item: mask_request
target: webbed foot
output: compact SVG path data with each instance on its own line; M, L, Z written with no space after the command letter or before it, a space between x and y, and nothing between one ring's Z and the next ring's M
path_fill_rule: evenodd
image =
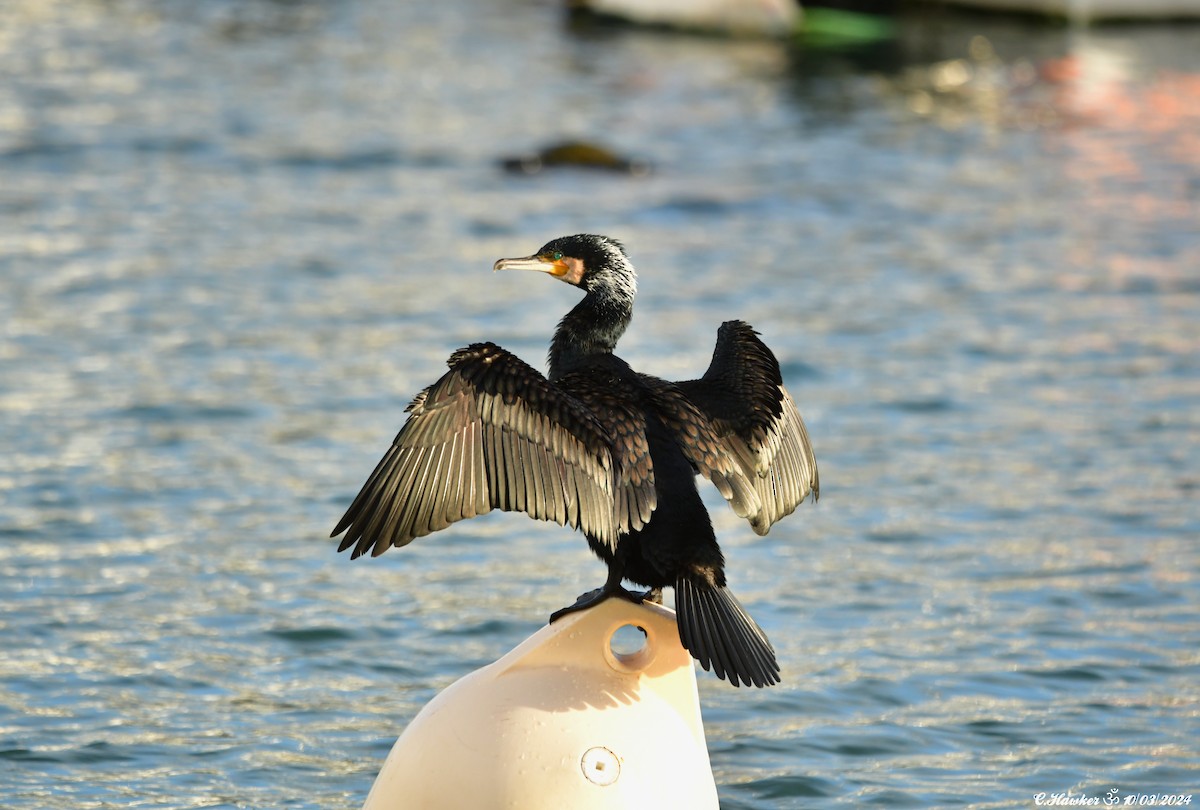
M550 616L549 623L553 623L568 614L588 609L611 597L617 597L625 599L635 604L640 604L645 601L649 601L661 604L662 598L661 589L654 589L644 592L635 593L628 590L618 584L614 586L606 583L606 585L579 596L575 603L556 611Z

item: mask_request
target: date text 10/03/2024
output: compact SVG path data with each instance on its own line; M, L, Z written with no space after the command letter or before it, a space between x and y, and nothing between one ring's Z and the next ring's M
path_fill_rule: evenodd
M1122 793L1118 788L1111 788L1102 795L1073 794L1069 792L1055 793L1039 793L1034 796L1036 806L1098 806L1102 807L1129 806L1152 807L1179 806L1189 806L1192 802L1192 794Z

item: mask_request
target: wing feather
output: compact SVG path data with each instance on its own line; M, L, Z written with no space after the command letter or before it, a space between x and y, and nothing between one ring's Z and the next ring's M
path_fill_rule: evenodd
M551 384L533 368L494 344L475 344L451 355L448 373L412 401L408 419L332 533L334 537L345 532L338 550L352 548L355 558L369 551L374 555L493 509L524 512L533 518L567 523L610 545L615 545L618 521L614 498L615 472L612 448L603 426L582 402Z
M759 495L749 475L731 456L729 450L707 416L687 397L678 385L647 375L641 375L642 384L650 394L650 400L661 423L673 434L678 445L698 473L709 479L740 517L750 518L762 511Z
M586 373L565 375L558 381L561 388L589 406L601 424L612 449L614 469L614 488L612 493L615 527L620 534L642 529L648 523L657 503L653 465L649 449L646 414L640 410L638 402L629 396L629 369L620 360L610 357L613 367L591 366ZM594 498L590 493L580 490L579 495L586 505ZM595 509L589 505L588 512Z
M707 417L720 440L756 493L759 508L744 515L758 534L766 534L772 524L790 513L810 495L815 499L819 496L819 478L816 460L805 425L792 397L783 385L777 360L752 327L742 321L729 321L720 326L712 360L702 379L677 383L678 387Z

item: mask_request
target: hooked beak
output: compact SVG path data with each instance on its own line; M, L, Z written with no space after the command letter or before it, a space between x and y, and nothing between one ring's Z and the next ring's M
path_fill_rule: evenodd
M512 270L530 270L542 272L561 278L569 272L569 266L564 259L554 260L544 256L535 255L521 258L503 258L495 262L493 271Z

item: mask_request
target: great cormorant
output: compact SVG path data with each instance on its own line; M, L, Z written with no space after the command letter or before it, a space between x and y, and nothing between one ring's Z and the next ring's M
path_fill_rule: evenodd
M561 320L550 345L548 378L492 342L472 344L449 357L449 372L414 398L405 424L331 535L346 533L338 549L375 555L496 507L582 530L592 550L609 565L606 584L550 618L587 607L610 596L661 601L661 588L674 586L681 642L703 666L733 684L777 684L780 671L770 641L727 588L723 557L694 480L697 473L709 479L738 513L760 534L819 489L817 467L803 420L782 382L778 361L748 324L734 320L720 326L710 367L700 379L674 383L635 371L612 352L631 319L637 276L622 245L610 237L586 234L553 239L530 257L498 260L493 268L539 270L584 290L584 298ZM651 589L636 595L622 588L623 579Z

